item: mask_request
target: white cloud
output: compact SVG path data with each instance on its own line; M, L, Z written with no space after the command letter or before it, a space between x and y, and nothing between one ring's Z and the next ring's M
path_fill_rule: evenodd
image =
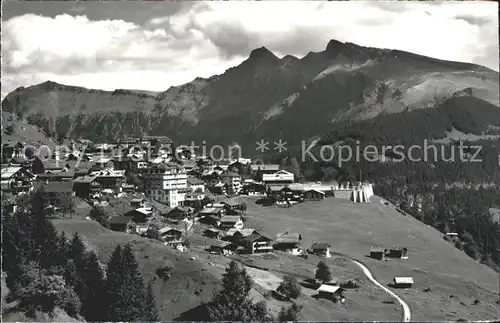
M441 4L416 2L238 2L203 2L169 17L157 15L141 26L135 22L116 19L93 21L84 16L60 15L53 18L30 14L14 17L2 23L2 66L3 72L2 97L20 85L27 86L49 79L60 83L111 90L117 88L142 89L161 91L171 86L188 82L196 77L222 73L225 69L242 61L254 47L266 46L279 55L292 54L301 56L310 51L322 51L331 38L367 46L399 49L443 59L477 63L498 70L498 20L496 3L445 2ZM120 4L116 2L116 9L120 11Z

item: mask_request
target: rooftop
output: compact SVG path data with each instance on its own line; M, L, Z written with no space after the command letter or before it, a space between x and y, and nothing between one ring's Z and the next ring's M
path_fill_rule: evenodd
M394 280L395 283L398 284L413 284L414 282L412 277L395 277Z
M278 233L276 236L276 242L279 243L298 243L301 239L302 241L302 237L300 233L296 233L284 232L282 233Z
M327 243L321 243L317 242L313 244L311 248L315 250L325 250L332 246L331 245Z
M1 178L4 179L9 178L22 169L20 168L22 167L8 167L1 170Z
M45 183L38 182L36 183L37 189L42 187L44 191L48 193L69 193L73 192L73 187L74 183L72 182L49 182L45 184Z
M319 292L332 293L332 294L337 292L340 288L340 286L336 286L323 284L315 291Z

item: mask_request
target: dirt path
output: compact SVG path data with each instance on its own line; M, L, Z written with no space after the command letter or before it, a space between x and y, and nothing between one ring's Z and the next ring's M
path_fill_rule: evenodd
M393 297L396 298L401 305L403 309L403 322L407 322L411 321L411 312L410 308L407 303L403 300L397 295L387 288L381 284L376 280L375 279L368 268L364 265L356 260L350 259L355 264L360 267L369 280L389 294Z

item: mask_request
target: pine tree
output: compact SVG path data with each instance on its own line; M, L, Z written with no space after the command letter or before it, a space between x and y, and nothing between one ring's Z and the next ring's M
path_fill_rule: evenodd
M236 302L241 302L247 298L253 285L253 280L247 273L245 269L239 265L236 261L232 260L229 265L224 274L222 280L224 293L227 297Z
M122 256L122 250L121 245L118 245L113 252L110 257L107 264L106 279L106 297L107 301L105 315L105 320L110 321L126 321L126 319L122 319L122 307L121 300L123 299L124 289L123 282L122 284L125 269L123 265Z
M215 296L210 305L207 307L210 319L213 321L260 321L267 320L267 310L260 303L254 304L248 297L253 284L253 279L247 274L245 269L241 267L233 260L226 269L222 280L223 286L223 290Z
M36 156L32 164L32 173L35 174L42 174L45 172L45 168L43 162L37 157Z
M45 224L45 238L41 252L40 257L40 263L42 268L51 269L51 273L56 274L60 274L65 263L64 259L59 259L60 256L59 251L59 238L57 232L52 223L47 221ZM58 267L56 268L50 268L52 267Z
M75 233L70 243L69 248L68 254L69 258L65 269L65 273L64 277L74 288L74 290L81 299L83 299L86 288L84 277L83 277L85 270L86 249L82 239L78 233Z
M149 281L147 288L146 297L146 304L145 308L144 319L145 321L154 322L160 321L160 319L152 287L152 281Z
M104 285L105 285L104 274L97 256L94 251L89 251L85 260L85 270L83 274L83 278L86 289L82 298L82 306L81 313L87 321L104 321L105 317L106 301Z
M126 314L127 312L128 321L135 321L143 319L143 311L146 301L146 291L142 275L139 269L139 267L129 243L123 248L123 264L125 269L125 273L123 282L129 287L126 290L127 309Z
M86 248L84 243L81 237L78 233L75 233L72 238L69 248L69 252L68 254L69 258L74 260L76 265L80 265L83 270L83 266L86 255Z
M12 291L15 287L16 284L23 273L22 266L28 262L30 243L28 234L24 233L20 219L21 215L19 213L12 215L4 215L2 221L3 226L2 239L2 269L7 273L6 282L8 288Z
M322 261L320 261L317 266L316 275L315 273L315 278L319 280L324 283L329 282L331 279L331 272L329 267Z
M143 320L144 310L146 299L145 290L142 276L139 270L138 264L134 256L130 245L126 245L123 249L119 245L115 250L111 256L108 263L107 278L107 298L109 302L107 310L107 320L114 321L134 321Z

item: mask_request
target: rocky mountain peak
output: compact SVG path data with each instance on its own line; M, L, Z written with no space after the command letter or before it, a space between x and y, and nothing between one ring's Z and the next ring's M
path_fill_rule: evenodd
M275 55L268 49L265 47L261 47L256 49L252 50L249 56L249 60L266 60L275 61L280 59Z
M345 44L344 43L334 39L333 39L329 41L326 48L326 52L333 53L339 53Z

